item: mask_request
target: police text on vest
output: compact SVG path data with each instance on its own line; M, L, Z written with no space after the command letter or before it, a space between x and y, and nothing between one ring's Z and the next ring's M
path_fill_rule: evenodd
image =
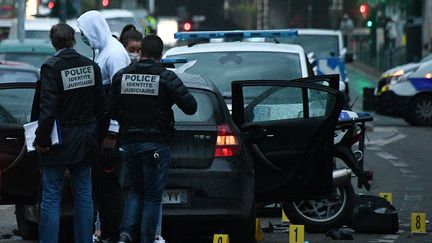
M85 66L74 68L63 70L61 71L63 86L65 91L89 86L93 86L95 84L94 77L94 72L93 67L94 66L90 65L89 66Z
M159 75L137 74L123 74L122 78L121 87L121 94L143 95L147 95L156 96L159 94L159 81L160 77Z

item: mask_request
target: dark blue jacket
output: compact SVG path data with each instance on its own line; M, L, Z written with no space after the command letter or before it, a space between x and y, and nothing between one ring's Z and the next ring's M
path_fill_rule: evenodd
M41 66L41 83L38 128L36 134L35 144L44 147L50 147L49 151L41 154L41 160L42 164L71 164L85 162L91 162L96 159L99 151L97 140L97 122L102 118L106 105L106 99L102 84L100 69L96 63L86 57L79 54L73 49L65 49L58 54L50 58ZM51 139L50 137L55 119L59 122L62 144L60 145L51 146Z

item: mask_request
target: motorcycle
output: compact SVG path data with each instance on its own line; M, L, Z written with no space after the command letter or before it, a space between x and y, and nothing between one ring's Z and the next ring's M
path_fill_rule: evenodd
M355 193L351 181L351 177L357 176L357 188L371 189L368 181L372 179L372 171L364 171L364 154L366 130L366 122L372 121L373 117L368 113L348 111L345 110L340 113L338 124L335 129L334 146L334 162L333 179L334 189L332 194L328 198L316 200L308 200L290 201L282 203L282 207L292 224L296 224L305 225L305 231L312 233L324 233L330 230L339 228L349 222L353 210Z

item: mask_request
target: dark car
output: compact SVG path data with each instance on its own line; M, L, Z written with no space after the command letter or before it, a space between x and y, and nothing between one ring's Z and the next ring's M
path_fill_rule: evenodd
M232 116L229 111L222 96L212 83L200 76L189 74L179 74L198 102L198 112L192 116L185 115L174 107L177 131L172 139L172 163L168 175L166 189L163 196L164 210L164 219L168 222L174 222L176 232L186 227L194 225L193 232L198 234L202 232L213 233L221 232L228 233L232 242L253 242L255 234L255 201L264 202L278 202L296 198L307 199L326 197L332 191L332 156L333 132L343 101L342 95L335 89L322 85L306 82L311 80L316 82L319 78L308 78L291 81L271 80L235 81L232 86ZM39 179L39 172L36 161L32 161L25 152L22 125L28 118L16 123L17 118L7 115L8 119L0 120L2 175L0 190L0 204L17 204L17 220L20 231L34 232L36 226ZM11 89L27 97L32 97L32 86L21 84L0 85L0 92L8 93ZM16 96L5 100L0 100L0 105L5 106L6 114L14 114L15 108L2 104L22 97ZM21 112L29 116L31 104L31 98L21 100L20 106L25 107ZM335 82L329 78L323 78L319 81ZM33 238L27 235L23 238Z

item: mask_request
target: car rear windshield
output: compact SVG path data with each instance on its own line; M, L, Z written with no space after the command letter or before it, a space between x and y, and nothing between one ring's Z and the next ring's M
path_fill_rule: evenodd
M173 107L174 115L176 124L187 125L210 125L219 124L222 119L222 109L220 104L214 93L207 91L196 89L189 89L195 98L198 104L197 108L197 112L193 115L187 115L180 110L175 104Z
M38 78L38 77L37 73L28 71L14 70L4 70L0 69L0 83L7 83L26 82L36 82Z
M280 38L280 43L297 44L303 47L305 51L305 53L309 53L313 52L315 57L322 58L326 58L332 56L339 57L339 51L338 36L334 35L299 35L294 38Z
M288 80L302 77L301 64L299 54L295 53L265 52L247 52L243 51L239 52L231 51L233 52L219 52L197 53L186 54L167 56L170 58L185 58L189 61L196 60L198 61L189 69L186 72L198 74L207 78L215 84L225 98L231 97L231 82L237 80Z

